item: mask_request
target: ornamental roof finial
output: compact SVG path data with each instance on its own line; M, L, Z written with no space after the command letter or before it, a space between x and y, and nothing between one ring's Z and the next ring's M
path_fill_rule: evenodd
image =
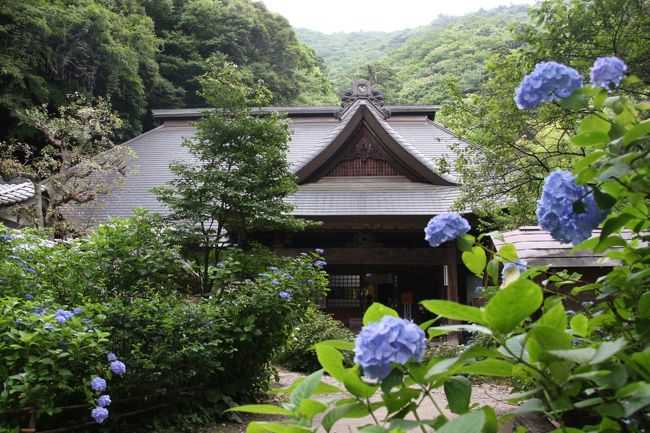
M383 113L386 118L390 117L390 110L384 107L384 98L380 90L372 87L370 81L363 79L356 81L352 87L344 92L341 97L341 108L334 114L338 119L345 111L351 105L358 99L365 99L371 103L376 108Z

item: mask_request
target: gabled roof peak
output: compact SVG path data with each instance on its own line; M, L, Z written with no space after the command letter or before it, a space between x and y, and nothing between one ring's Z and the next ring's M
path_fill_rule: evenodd
M341 97L341 108L334 113L337 118L341 118L356 101L361 99L366 100L380 112L386 120L391 114L390 110L384 106L384 98L380 90L372 87L370 81L363 79L360 80L356 81L352 87L344 92Z

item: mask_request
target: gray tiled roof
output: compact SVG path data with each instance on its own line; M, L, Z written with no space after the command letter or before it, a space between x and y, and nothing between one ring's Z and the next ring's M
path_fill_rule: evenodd
M33 198L34 196L34 190L32 182L24 182L17 184L0 184L0 207L13 205L25 202Z
M519 258L526 260L530 266L541 266L548 265L561 268L580 267L593 267L614 266L619 263L606 259L600 254L595 254L589 250L580 250L572 253L573 244L562 244L551 237L549 233L536 226L524 226L517 229L503 233L504 241L493 239L496 249L507 243L513 243L517 249ZM600 236L600 230L595 230L593 236Z
M338 184L323 182L301 185L300 191L288 200L296 206L296 215L430 215L447 211L458 194L458 187L398 181L384 178L379 183L346 181ZM181 144L184 138L191 138L195 133L195 127L177 122L170 122L124 143L133 148L138 158L130 163L138 171L129 175L119 189L107 195L84 211L85 217L104 220L112 216L130 216L133 208L142 207L163 214L168 212L156 199L150 188L163 185L173 178L167 165L174 160L190 161L190 157L186 149ZM423 114L415 121L414 111L406 110L403 117L411 120L403 121L395 115L386 122L381 113L364 100L357 100L344 114L340 120L322 114L291 119L288 159L294 172L318 155L338 134L361 106L366 105L390 135L412 155L429 169L435 172L435 166L431 160L432 156L448 152L447 145L456 139L447 131L428 121Z
M317 182L301 185L299 192L290 197L288 201L295 206L294 214L302 216L361 215L434 215L447 211L459 194L458 188L454 186L444 186L421 183L414 183L403 177L393 177L379 181L375 178L352 177L324 178Z

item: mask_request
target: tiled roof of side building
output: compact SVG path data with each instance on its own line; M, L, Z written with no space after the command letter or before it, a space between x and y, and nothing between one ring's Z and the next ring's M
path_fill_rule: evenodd
M34 188L32 182L24 182L16 184L0 184L0 207L10 206L26 202L34 197Z

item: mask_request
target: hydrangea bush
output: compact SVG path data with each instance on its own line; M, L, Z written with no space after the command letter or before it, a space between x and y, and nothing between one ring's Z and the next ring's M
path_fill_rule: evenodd
M591 71L592 84L581 87L581 76L571 68L551 62L540 64L517 88L515 99L520 108L534 108L544 101L557 101L568 110L577 110L582 120L571 142L586 155L570 172L552 172L546 180L537 213L541 226L560 242L575 244L574 250L587 249L621 263L595 282L585 283L580 275L549 271L550 266L529 266L521 262L513 244L505 244L495 252L486 247L486 233L473 237L455 215L432 220L424 231L433 246L456 237L465 267L488 283L482 291L491 295L482 309L445 300L422 301L423 306L439 317L414 330L415 325L397 318L396 312L376 302L367 310L358 342L326 341L315 346L322 369L284 390L290 398L282 405L249 405L231 409L236 411L285 415L284 421L250 423L247 432L312 433L321 427L328 433L339 419L368 417L368 424L358 430L364 433L398 433L414 429L444 433L496 433L501 423L517 414L540 413L558 426L552 433L611 432L650 432L650 250L648 246L650 226L648 203L650 196L650 122L647 118L650 102L635 103L610 93L614 85L635 83L634 77L624 77L625 67L619 59L598 59ZM498 417L490 406L470 405L472 375L513 378L524 385L524 391L510 394L510 402L519 406L513 413ZM486 347L472 346L450 357L441 356L420 361L420 331L432 338L455 332L475 332L492 343ZM443 388L452 417L431 397L434 389ZM314 399L314 394L345 391L345 397L330 402ZM417 412L423 400L432 399L435 413ZM356 364L348 369L343 363L343 352L354 352ZM325 372L341 384L337 388L320 381ZM450 324L438 325L440 318L452 320ZM568 304L580 307L570 311Z

